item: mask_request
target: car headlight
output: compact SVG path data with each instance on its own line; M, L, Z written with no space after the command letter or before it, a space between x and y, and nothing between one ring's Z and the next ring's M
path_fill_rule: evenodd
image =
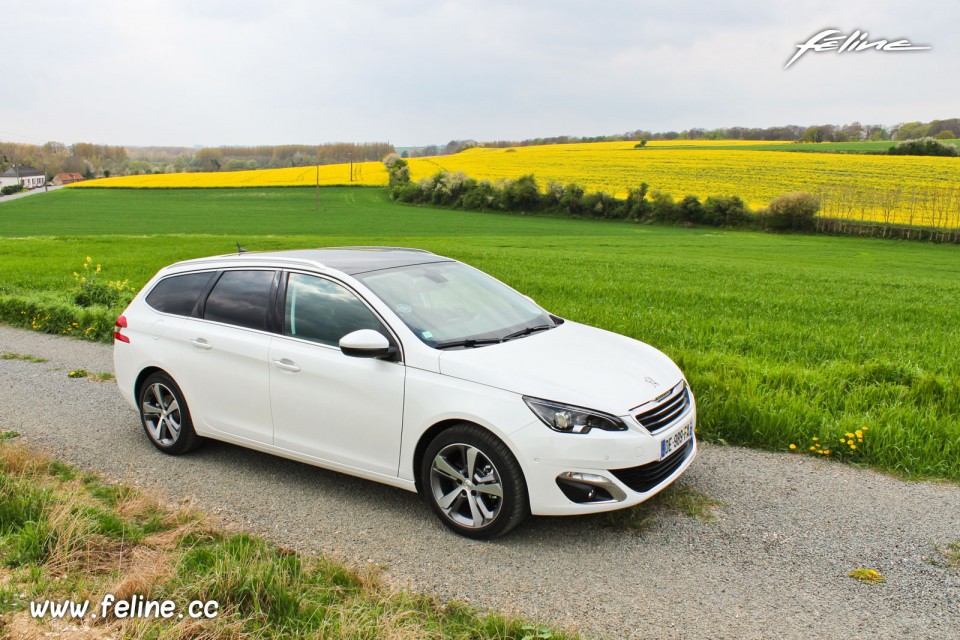
M523 400L542 422L555 431L563 433L586 433L593 429L600 429L608 431L624 431L628 428L620 419L614 416L576 406L567 405L524 396Z

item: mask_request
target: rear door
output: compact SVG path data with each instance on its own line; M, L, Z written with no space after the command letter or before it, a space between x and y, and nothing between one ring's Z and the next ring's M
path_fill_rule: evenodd
M180 374L184 379L193 419L201 423L202 429L256 442L270 444L274 441L270 406L268 359L272 315L267 312L274 307L278 274L277 270L261 269L223 271L198 311L202 318L185 318L178 331L185 366Z
M374 329L396 344L396 340L373 311L353 292L340 283L313 275L289 273L282 301L282 328L270 347L270 391L276 446L367 471L396 476L398 470L404 393L405 367L398 359L392 361L345 356L337 346L341 337L358 329Z

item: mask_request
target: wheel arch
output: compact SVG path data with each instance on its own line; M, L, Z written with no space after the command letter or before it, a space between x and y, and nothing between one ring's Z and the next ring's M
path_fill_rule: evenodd
M161 372L169 375L166 371L159 367L153 366L149 366L140 371L135 381L134 387L133 389L135 402L139 403L140 392L143 382L151 375L157 372Z
M443 431L448 428L461 424L473 424L481 428L483 426L468 420L451 418L443 420L432 425L420 435L414 451L413 460L413 475L417 492L421 494L423 489L420 477L420 470L426 450L430 443Z
M437 422L424 431L420 436L414 449L412 470L417 492L422 494L422 489L420 477L420 469L427 449L432 441L441 433L449 428L460 425L471 425L483 430L502 442L507 449L519 463L519 458L512 444L505 439L503 435L479 422L466 418L448 418ZM521 473L524 467L520 464Z

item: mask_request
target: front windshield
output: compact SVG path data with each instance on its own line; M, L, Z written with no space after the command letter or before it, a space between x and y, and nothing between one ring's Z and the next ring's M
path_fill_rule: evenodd
M458 262L440 262L371 272L355 276L385 302L423 342L431 346L442 348L446 345L468 347L481 345L469 344L475 341L498 341L516 333L525 334L527 330L538 330L552 327L556 324L551 316L525 297L484 273Z

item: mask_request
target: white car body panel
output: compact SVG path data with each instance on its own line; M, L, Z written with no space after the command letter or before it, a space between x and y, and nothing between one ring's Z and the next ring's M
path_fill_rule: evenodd
M270 403L272 407L274 444L278 447L381 474L397 476L403 418L405 366L395 362L346 356L339 349L282 336L275 336L270 349Z
M478 349L443 352L440 357L440 372L445 375L501 388L525 395L586 407L618 416L626 415L630 410L650 400L679 381L683 377L676 365L660 352L650 346L624 336L567 320L555 329L532 334L522 339Z

